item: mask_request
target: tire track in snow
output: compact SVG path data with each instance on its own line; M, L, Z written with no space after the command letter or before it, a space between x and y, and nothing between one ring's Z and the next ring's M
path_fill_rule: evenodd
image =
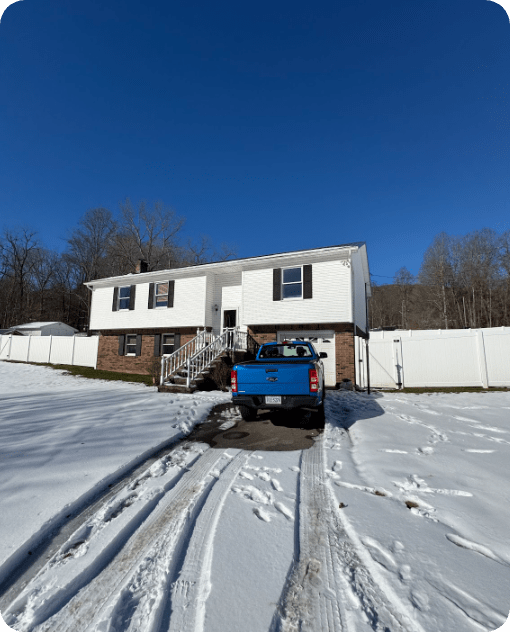
M423 628L416 622L411 612L401 601L381 575L352 527L339 510L325 473L324 452L324 441L321 436L311 449L303 451L301 461L299 512L299 553L273 621L272 630L280 632L342 632L356 632L363 630L402 632L424 632Z
M59 612L33 630L39 632L84 632L110 629L110 619L121 619L129 607L134 607L135 620L126 629L148 631L156 628L165 602L162 598L166 593L167 571L175 546L188 515L204 488L206 478L224 456L223 452L208 449L195 463L192 467L166 495L152 514L133 535L124 547L105 569L71 599ZM148 589L143 588L140 598L137 603L128 604L130 597L138 594L135 589L149 585ZM137 612L142 618L142 626L136 628Z
M213 542L218 522L226 497L239 473L252 453L243 452L238 454L222 473L220 478L207 498L206 502L196 522L184 563L177 580L172 586L172 595L171 599L172 611L169 628L169 632L202 632L205 614L205 605L211 589L211 584L210 580L213 554Z

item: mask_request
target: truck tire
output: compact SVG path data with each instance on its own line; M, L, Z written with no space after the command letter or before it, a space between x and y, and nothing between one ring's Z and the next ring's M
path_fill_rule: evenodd
M252 421L256 419L257 414L256 410L247 406L241 405L239 405L239 408L240 414L243 420L248 421Z

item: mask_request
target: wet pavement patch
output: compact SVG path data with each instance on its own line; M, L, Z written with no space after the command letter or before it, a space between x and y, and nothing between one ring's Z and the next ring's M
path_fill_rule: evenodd
M235 448L249 450L286 451L309 449L313 445L316 437L324 431L324 418L317 413L299 410L289 411L260 411L256 420L247 422L242 419L236 406L231 402L214 407L206 421L196 426L188 437L187 441L205 442L214 448ZM229 421L228 428L224 426Z

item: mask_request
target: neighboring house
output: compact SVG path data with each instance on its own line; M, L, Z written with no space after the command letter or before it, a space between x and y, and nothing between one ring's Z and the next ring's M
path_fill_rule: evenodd
M12 327L2 332L4 335L13 334L32 336L73 336L79 331L62 322L35 322Z
M152 272L144 272L86 282L91 292L90 333L100 333L97 368L123 372L146 373L149 363L163 354L171 354L191 343L200 329L210 332L208 343L227 329L235 328L248 334L259 343L296 338L310 339L320 351L327 351L325 363L327 385L332 387L345 379L355 380L355 336L367 336L366 302L371 293L368 260L364 242L283 253Z

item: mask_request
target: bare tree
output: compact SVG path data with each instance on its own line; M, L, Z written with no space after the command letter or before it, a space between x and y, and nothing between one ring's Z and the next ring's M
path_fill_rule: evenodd
M120 204L121 218L118 231L115 237L111 252L116 260L117 274L126 274L134 270L138 260L142 259L147 262L149 270L166 269L174 267L179 264L179 249L177 245L177 237L185 222L184 218L177 217L174 211L165 207L161 202L156 202L151 209L143 200L135 210L129 199L124 202Z
M394 282L398 289L401 307L400 311L401 317L401 328L405 329L409 328L409 314L411 295L412 286L415 280L413 276L405 266L398 270L394 278Z
M208 236L201 235L198 242L194 242L190 239L181 252L181 261L182 265L196 265L219 261L225 261L234 256L236 256L237 252L235 247L224 243L220 245L219 249L214 249Z
M452 247L452 238L445 233L439 233L434 240L425 253L419 275L419 281L430 289L429 299L441 315L442 324L446 330L449 328L449 289L453 284Z
M2 322L5 326L11 326L24 321L29 315L28 303L30 296L31 277L35 263L35 253L39 247L39 243L36 237L36 231L26 228L21 228L16 232L9 230L5 230L3 235L0 239L0 275L4 283L4 298Z
M70 264L74 266L79 275L79 284L109 275L111 264L108 260L108 255L112 248L118 227L110 211L104 208L96 208L87 211L78 223L78 227L74 229L67 241L67 248L65 256Z

